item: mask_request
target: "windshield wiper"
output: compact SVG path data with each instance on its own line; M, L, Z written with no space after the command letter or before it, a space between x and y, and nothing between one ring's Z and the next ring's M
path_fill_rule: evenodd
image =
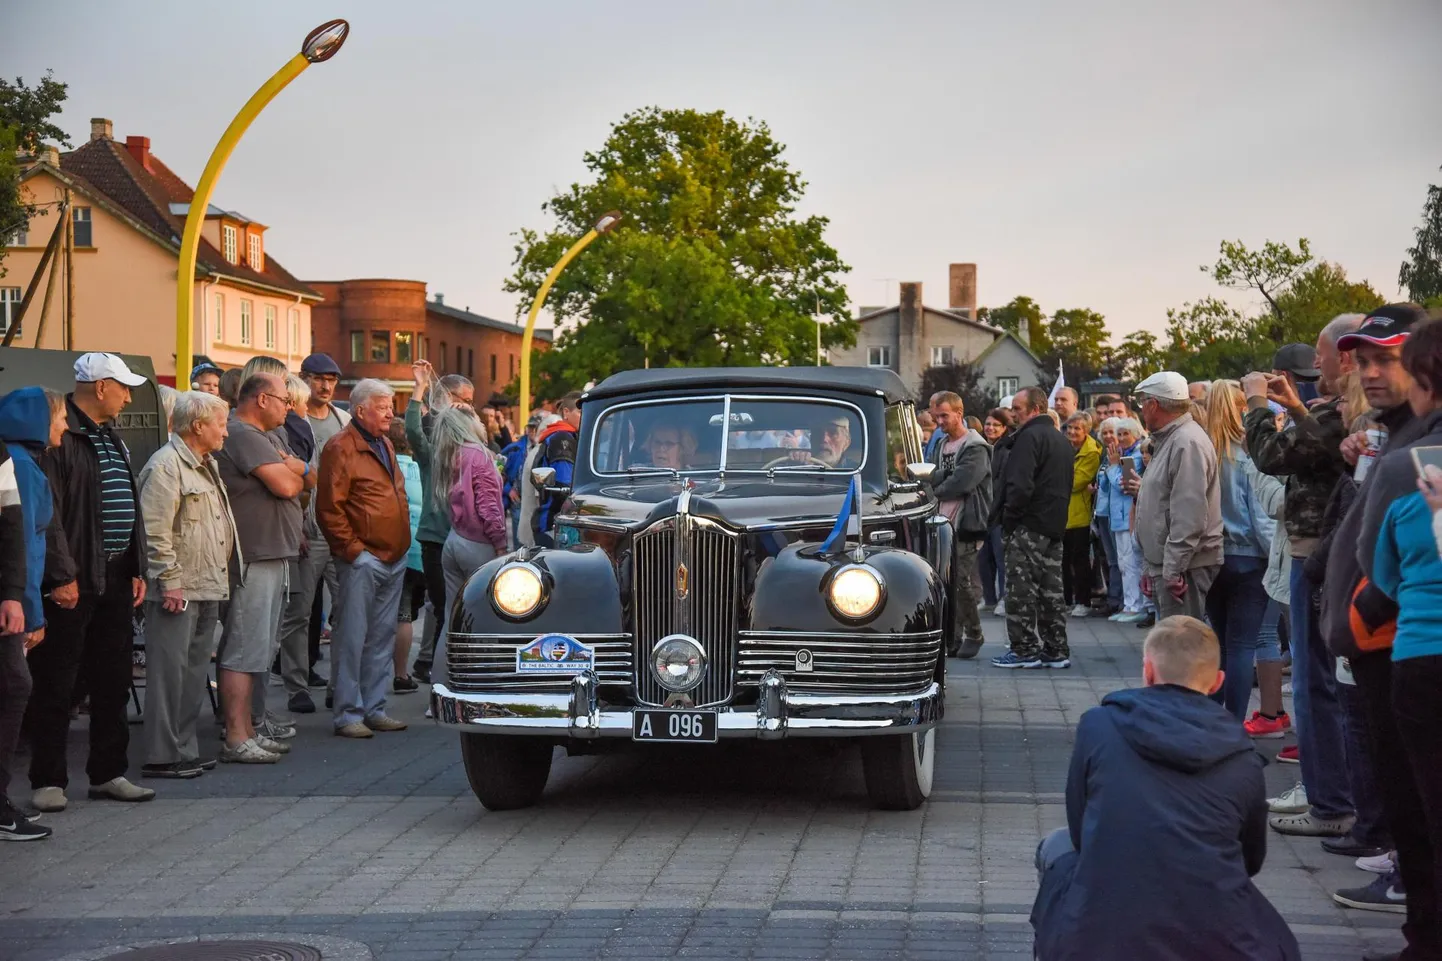
M680 479L680 474L678 470L670 468L663 468L651 466L633 465L625 469L626 473L631 476L664 474L669 475L678 480Z

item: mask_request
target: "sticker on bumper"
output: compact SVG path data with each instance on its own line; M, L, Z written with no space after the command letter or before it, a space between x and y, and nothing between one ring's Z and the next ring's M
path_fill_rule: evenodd
M516 674L574 675L586 670L593 670L595 665L595 648L566 635L547 634L516 650Z

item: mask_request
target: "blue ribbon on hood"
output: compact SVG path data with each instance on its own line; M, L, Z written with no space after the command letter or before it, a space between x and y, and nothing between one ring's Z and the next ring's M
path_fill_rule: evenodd
M821 547L821 552L826 553L831 552L839 539L844 542L848 521L854 510L859 506L860 494L859 475L853 474L840 510L834 525Z

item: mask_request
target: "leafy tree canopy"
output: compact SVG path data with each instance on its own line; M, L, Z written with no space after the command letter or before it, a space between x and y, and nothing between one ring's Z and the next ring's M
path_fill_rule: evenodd
M26 87L22 78L17 77L14 84L0 78L0 277L5 275L3 264L6 246L14 231L36 214L37 208L22 202L19 181L21 170L16 158L17 149L32 153L49 140L65 146L71 145L65 132L48 119L59 112L67 94L67 85L54 80L48 71L34 88Z
M950 364L928 367L923 372L918 402L921 407L927 406L931 397L937 392L950 391L961 396L966 414L984 418L987 412L997 406L999 398L996 392L983 386L983 371L975 364L954 362Z
M542 205L557 223L548 234L523 228L516 249L516 270L504 288L523 295L523 309L561 254L607 210L621 210L622 223L592 245L562 273L547 301L559 328L553 350L535 356L538 394L552 395L621 370L646 366L763 365L813 364L816 350L816 314L827 316L821 335L825 346L854 345L856 329L839 276L849 270L823 236L828 218L795 214L806 185L764 123L736 120L723 113L650 107L624 115L598 150L583 156L593 180L574 184Z
M1411 300L1431 306L1442 306L1442 185L1429 185L1423 209L1422 224L1416 229L1414 246L1408 249L1399 273L1399 285L1406 289Z
M1023 339L1028 340L1032 350L1040 357L1050 352L1051 344L1047 328L1046 317L1039 305L1029 296L1017 296L1003 306L994 308L981 307L977 313L977 320L1021 336L1024 321L1027 333Z

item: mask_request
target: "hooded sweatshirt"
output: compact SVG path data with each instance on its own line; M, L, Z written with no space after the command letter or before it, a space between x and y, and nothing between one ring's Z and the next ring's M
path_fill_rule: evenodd
M970 428L954 442L944 434L930 456L937 469L929 479L940 504L940 508L958 534L973 540L984 539L987 534L992 495L992 450L980 433Z
M1289 961L1301 958L1297 942L1280 915L1250 880L1262 867L1266 851L1267 815L1262 761L1241 726L1220 705L1192 690L1170 684L1112 693L1081 717L1065 790L1068 826L1075 853L1063 856L1046 871L1032 914L1040 961L1093 961L1104 958L1156 961Z
M25 576L22 603L26 632L32 632L45 625L42 598L42 588L46 551L46 531L53 519L53 498L47 477L35 458L43 452L49 440L50 413L49 404L41 387L28 387L13 391L0 399L0 440L4 441L20 498L19 511L24 546Z

